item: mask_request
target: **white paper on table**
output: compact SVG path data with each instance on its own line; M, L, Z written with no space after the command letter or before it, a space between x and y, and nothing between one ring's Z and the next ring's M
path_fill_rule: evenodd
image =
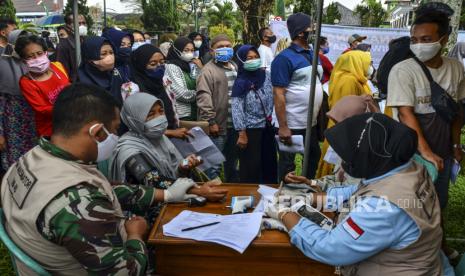
M221 215L205 213L201 213L184 210L167 224L163 225L163 234L167 236L190 239L215 243L232 248L242 254L257 235L261 227L262 213L250 213L230 215ZM213 222L221 222L214 225L183 232L182 229L207 224Z
M304 144L303 135L292 135L291 137L292 145L289 146L285 144L280 141L279 136L276 135L275 138L279 147L279 150L284 152L295 153L299 153L303 154L304 152Z
M175 138L171 139L172 142L184 158L192 154L202 157L203 163L198 168L203 171L215 166L220 166L225 160L224 156L214 144L208 135L199 127L193 127L190 131L193 137L189 137L188 140L184 140Z
M258 193L259 192L261 196L261 197L260 201L257 204L253 212L264 212L265 210L265 201L271 201L278 190L278 189L265 185L259 185Z

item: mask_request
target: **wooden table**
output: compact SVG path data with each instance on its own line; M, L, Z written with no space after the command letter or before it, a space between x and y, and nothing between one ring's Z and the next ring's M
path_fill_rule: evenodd
M260 196L257 192L258 186L246 184L223 184L229 191L226 201L222 203L209 203L205 206L188 208L186 204L169 204L163 208L149 236L148 243L155 246L156 272L161 275L334 275L335 268L318 262L305 257L296 247L291 245L287 234L274 230L262 231L261 236L255 239L242 255L233 249L212 243L163 236L162 226L179 214L183 210L187 209L198 212L222 214L230 214L230 209L226 207L231 201L231 196L246 195L254 195L258 200Z

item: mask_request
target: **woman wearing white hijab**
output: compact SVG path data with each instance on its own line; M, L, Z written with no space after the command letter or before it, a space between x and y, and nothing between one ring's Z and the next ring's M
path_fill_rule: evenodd
M171 142L164 134L168 125L167 119L164 113L162 101L155 97L146 93L137 93L127 98L124 103L121 113L121 118L123 122L130 130L120 138L118 144L110 160L110 179L116 181L121 181L152 186L162 189L166 188L181 181L192 181L191 179L179 177L188 177L192 169L201 164L194 155L187 157L188 165L182 164L183 158ZM200 195L212 201L222 200L228 191L217 187L212 183L206 183L200 187L196 185L188 191L189 194Z

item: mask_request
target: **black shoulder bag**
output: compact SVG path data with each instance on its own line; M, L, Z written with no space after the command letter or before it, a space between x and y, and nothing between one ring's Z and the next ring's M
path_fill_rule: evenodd
M434 81L432 76L430 72L424 63L420 61L417 57L413 57L415 61L419 64L426 76L430 83L431 95L431 103L436 112L441 118L447 122L452 122L457 115L460 109L457 102L436 82Z

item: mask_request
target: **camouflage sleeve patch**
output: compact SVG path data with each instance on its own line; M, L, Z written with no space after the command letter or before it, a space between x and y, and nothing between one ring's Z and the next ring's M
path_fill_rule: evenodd
M83 184L72 187L59 194L44 210L37 221L38 229L46 239L67 249L73 257L81 263L90 275L144 275L148 260L147 251L144 243L137 240L131 240L124 243L118 229L118 223L121 218L115 214L111 203L104 192L93 186ZM60 209L52 210L61 205L65 207Z

